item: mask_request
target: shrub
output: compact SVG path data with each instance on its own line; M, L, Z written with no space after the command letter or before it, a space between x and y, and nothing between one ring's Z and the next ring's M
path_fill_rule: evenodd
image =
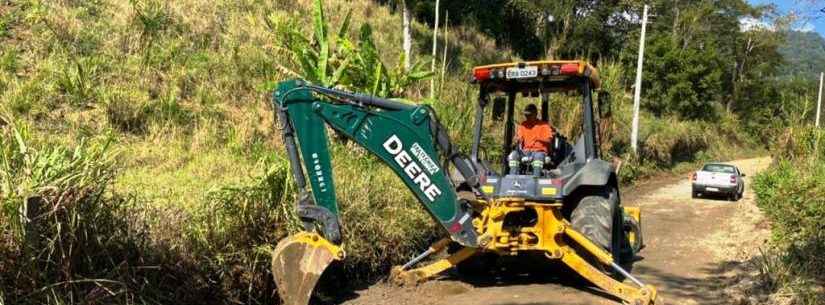
M134 134L144 134L148 129L149 111L143 101L127 92L120 91L118 90L108 94L106 97L106 117L109 124L118 130L122 132Z
M824 301L820 285L825 281L825 261L821 254L825 249L825 164L821 163L823 143L819 142L824 132L808 128L798 128L789 130L775 149L777 161L770 169L756 176L753 184L757 197L757 204L772 222L773 242L777 249L767 254L766 263L761 266L772 266L763 272L764 277L775 289L787 291L801 304L820 304Z
M229 299L241 300L245 303L262 304L270 304L278 299L273 295L275 287L270 268L270 251L279 240L283 238L290 232L296 232L298 228L297 217L295 216L291 198L293 184L289 180L288 164L282 160L276 160L261 164L267 168L263 175L255 177L248 182L224 187L212 191L207 195L206 204L195 211L185 230L190 240L193 251L205 269L209 270L211 279L218 283L217 288Z
M132 231L129 214L124 212L130 202L128 198L110 196L106 192L109 183L115 175L114 161L116 156L108 148L108 141L92 143L84 141L72 149L60 146L33 147L29 145L26 128L10 121L11 125L2 128L0 166L0 183L2 187L0 194L0 218L4 232L14 232L11 236L4 236L4 243L12 245L0 259L7 270L0 275L0 288L11 303L63 303L80 298L103 301L119 298L129 284L119 271L127 269L141 243L141 238Z

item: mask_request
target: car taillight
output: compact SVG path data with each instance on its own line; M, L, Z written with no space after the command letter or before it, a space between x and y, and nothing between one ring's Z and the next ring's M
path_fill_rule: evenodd
M579 71L579 65L574 63L575 64L565 64L561 66L560 70L561 74L566 75L578 75Z
M491 74L491 70L489 69L476 69L473 71L473 75L476 81L482 81L490 79Z
M735 175L731 175L730 178L730 183L732 184L736 183L736 177Z
M696 181L697 179L697 173L694 172L692 175L691 179L692 181Z

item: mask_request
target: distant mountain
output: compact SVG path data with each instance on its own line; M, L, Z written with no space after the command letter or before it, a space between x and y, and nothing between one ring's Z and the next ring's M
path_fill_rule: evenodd
M818 78L820 72L825 71L825 39L819 34L815 32L800 32L794 31L788 33L787 40L784 46L780 47L779 51L784 57L787 63L780 69L780 74L784 77L802 76L803 77Z

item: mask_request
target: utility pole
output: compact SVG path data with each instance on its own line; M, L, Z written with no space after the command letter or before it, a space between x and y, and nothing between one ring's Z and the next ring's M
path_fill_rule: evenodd
M444 50L441 69L441 74L439 88L439 92L442 92L445 79L445 73L447 62L446 63L447 58L447 54L449 45L448 42L448 35L449 15L449 11L446 11L445 21L443 25L443 31L444 43Z
M821 72L820 75L820 83L818 97L817 108L816 117L816 121L815 126L818 128L820 124L820 116L822 99L823 83L823 78L825 78L825 73Z
M639 114L642 76L645 38L646 34L646 27L648 15L648 5L644 5L641 33L637 66L634 95L633 117L632 122L631 144L632 150L635 155L638 151L638 141L639 119Z
M411 22L412 16L406 0L401 0L402 18L402 29L404 57L404 65L405 71L409 71L411 67L412 46L411 27Z
M431 73L435 74L436 61L437 55L437 40L439 25L439 11L440 1L436 0L435 9L435 23L433 29L433 43L432 54ZM435 94L435 77L432 77L430 81L430 98L434 100Z

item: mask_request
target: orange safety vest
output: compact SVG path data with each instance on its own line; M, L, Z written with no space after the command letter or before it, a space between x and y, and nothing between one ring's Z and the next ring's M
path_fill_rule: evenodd
M522 150L530 152L541 152L548 153L550 144L553 138L553 127L547 122L536 119L537 120L526 120L519 125L517 131L518 140L522 141Z

